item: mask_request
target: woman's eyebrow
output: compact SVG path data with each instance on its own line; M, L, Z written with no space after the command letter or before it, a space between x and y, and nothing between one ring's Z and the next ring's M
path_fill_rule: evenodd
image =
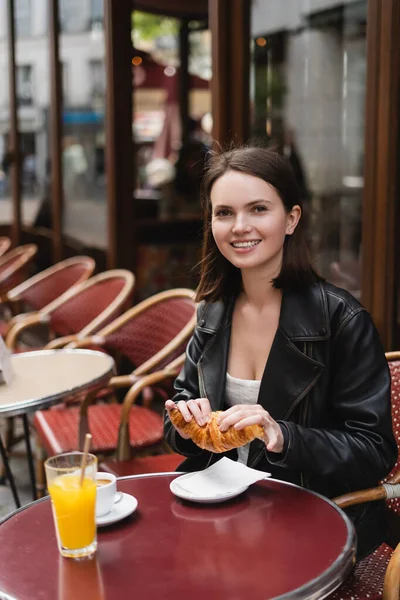
M261 198L250 202L245 204L246 207L251 207L258 204L262 203L269 204L273 204L272 202L266 199ZM232 209L232 206L228 205L216 205L213 209L214 211L224 209Z

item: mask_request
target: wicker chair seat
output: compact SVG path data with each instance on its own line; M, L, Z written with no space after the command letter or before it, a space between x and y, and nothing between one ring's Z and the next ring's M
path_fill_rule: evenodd
M99 467L99 470L108 472L120 477L150 473L171 472L177 470L177 467L183 462L184 458L183 456L175 453L152 456L136 457L126 461L110 460L102 462Z
M357 564L351 574L347 579L334 593L329 596L329 600L382 600L382 595L384 578L389 561L393 553L392 548L386 544L382 544L372 553Z
M78 449L79 407L73 407L61 410L51 410L37 411L34 420L34 425L49 456ZM90 431L92 435L91 451L95 453L111 453L116 449L121 413L121 405L116 403L111 404L95 405L88 407L88 416ZM139 406L134 406L131 411L130 426L130 441L132 449L139 450L159 444L163 439L163 420L155 411Z
M8 329L8 322L4 320L0 320L0 334L4 339Z

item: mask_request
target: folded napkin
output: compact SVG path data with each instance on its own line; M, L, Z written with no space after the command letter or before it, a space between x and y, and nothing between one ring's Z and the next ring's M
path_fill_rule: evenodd
M247 487L252 484L258 481L269 477L271 473L262 472L248 467L241 463L233 461L226 457L224 457L205 470L184 475L174 480L177 486L196 497L216 497L225 495Z

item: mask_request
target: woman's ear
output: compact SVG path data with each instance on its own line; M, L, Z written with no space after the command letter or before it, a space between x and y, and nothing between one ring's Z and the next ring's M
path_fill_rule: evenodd
M288 214L287 217L287 221L286 234L289 235L293 234L297 226L302 214L301 208L299 205L295 205Z

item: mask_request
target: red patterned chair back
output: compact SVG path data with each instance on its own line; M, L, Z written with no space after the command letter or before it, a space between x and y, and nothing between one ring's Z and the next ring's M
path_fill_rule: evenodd
M42 311L43 315L50 319L50 327L58 337L79 333L82 337L95 333L102 327L114 319L131 300L134 283L134 275L125 269L107 271L93 277L76 288L68 291Z
M391 403L392 413L393 431L399 450L400 450L400 352L394 352L392 353L387 353L388 362L391 376ZM397 499L387 500L388 504L393 511L400 515L400 498L395 498ZM398 457L398 459L390 474L386 477L384 481L391 479L400 468L400 462Z
M186 289L176 289L159 293L145 300L128 311L104 329L98 332L98 337L104 339L103 348L113 354L118 353L128 358L134 368L142 367L159 353L161 353L159 360L154 361L154 364L144 371L149 372L160 369L184 352L188 341L194 330L196 315L196 305L193 299L194 291Z
M28 244L26 245L20 246L8 252L0 258L0 293L5 293L13 287L25 279L25 268L27 265L33 258L37 252L37 246L34 244Z
M0 257L4 255L7 251L9 248L11 244L11 239L5 236L1 236L0 239Z
M7 298L12 301L22 300L30 309L40 310L58 298L68 290L74 286L87 280L93 272L95 267L95 262L92 258L85 256L77 256L60 262L36 275L8 292Z

